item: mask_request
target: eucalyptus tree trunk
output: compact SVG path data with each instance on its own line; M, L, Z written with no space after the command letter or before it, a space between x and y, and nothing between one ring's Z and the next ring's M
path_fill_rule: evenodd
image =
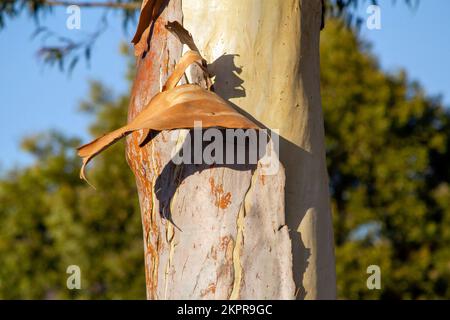
M148 52L137 58L137 70L129 110L129 120L133 119L161 88L183 51L183 44L164 27L170 21L178 21L191 33L201 54L209 62L208 69L214 77L214 91L265 128L279 129L279 170L267 175L261 163L239 165L173 164L173 150L185 144L186 130L159 132L144 148L138 147L143 132L137 132L127 137L127 159L136 177L143 221L147 298L155 299L335 299L335 274L333 238L325 157L324 134L320 95L319 66L319 41L322 10L321 0L169 0L153 28ZM276 139L268 147L268 152L276 151ZM196 83L196 75L193 71L188 78Z

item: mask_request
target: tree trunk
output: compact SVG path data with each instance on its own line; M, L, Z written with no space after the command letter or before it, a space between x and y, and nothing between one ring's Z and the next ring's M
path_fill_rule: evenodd
M133 119L159 90L183 52L182 44L164 28L166 22L177 20L191 32L200 52L210 64L207 69L214 75L214 91L264 127L279 130L280 171L267 175L262 165L176 165L172 162L173 150L185 143L186 130L159 133L143 149L138 146L142 133L134 133L127 138L127 159L136 177L143 220L147 293L148 299L335 299L335 280L334 251L325 157L323 122L320 97L319 64L319 40L322 8L320 0L170 0L155 24L148 52L139 58L129 111L129 120ZM272 152L275 146L269 143L268 149ZM195 74L190 79L195 82Z

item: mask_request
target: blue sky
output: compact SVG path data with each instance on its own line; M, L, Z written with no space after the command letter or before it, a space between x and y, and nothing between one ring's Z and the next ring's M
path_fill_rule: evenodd
M31 158L18 147L22 137L51 129L58 129L66 133L87 139L86 128L89 120L77 111L78 104L88 93L90 79L100 80L118 93L127 91L127 85L124 79L125 59L119 55L119 44L123 41L129 42L133 34L124 32L118 15L110 14L109 27L96 44L92 54L91 65L89 69L82 60L76 68L71 77L55 68L44 67L36 58L36 52L42 43L39 39L30 39L36 24L25 15L12 21L7 21L6 29L0 31L0 147L0 171L19 165L25 165L31 163ZM390 0L380 0L382 30L369 30L363 26L360 32L364 38L373 43L373 51L378 57L383 69L393 72L402 68L406 69L411 78L420 81L430 95L442 94L446 104L450 105L450 83L449 79L450 63L450 43L449 39L450 27L450 0L421 0L418 10L410 10L399 0L394 6ZM51 29L69 37L80 37L96 29L101 10L85 9L81 12L81 30L67 30L65 26L67 17L65 9L60 8L41 22ZM360 9L360 14L364 16L368 1Z
M450 66L450 19L448 19L450 11L450 0L420 0L417 9L411 9L405 5L403 1L380 0L382 26L381 30L369 30L363 26L361 30L361 35L373 43L373 51L379 59L384 70L393 72L402 68L406 69L410 77L423 84L428 94L433 95L442 94L445 105L450 105L450 82L449 78ZM365 14L366 4L361 9L361 15Z
M127 91L127 85L123 77L125 70L125 61L119 52L119 44L130 39L132 29L127 35L123 30L120 17L116 14L110 14L109 25L106 33L102 35L96 43L92 51L90 67L82 59L78 64L70 77L65 73L60 72L58 68L53 68L44 65L37 59L36 52L42 44L41 38L32 39L31 36L36 28L35 23L25 15L17 19L7 22L6 29L0 31L0 68L1 72L0 81L0 168L7 169L17 164L22 165L30 163L32 159L25 153L20 150L19 145L22 137L51 129L58 129L70 135L79 136L87 140L86 128L88 121L86 116L77 111L79 102L85 98L89 90L89 80L100 80L117 93ZM81 11L81 30L67 30L66 25L66 20L68 16L64 8L58 8L41 23L62 35L74 38L83 38L89 33L95 31L98 25L99 18L103 11L95 9L86 9Z

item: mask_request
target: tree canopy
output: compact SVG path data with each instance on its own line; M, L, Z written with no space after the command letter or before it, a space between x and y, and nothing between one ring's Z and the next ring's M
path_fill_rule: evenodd
M90 173L91 180L97 186L96 191L79 179L80 161L74 150L82 143L79 139L65 136L62 132L50 132L25 138L22 144L23 149L34 156L36 162L28 167L11 171L0 179L0 261L0 298L18 299L71 298L96 299L145 299L145 283L141 219L134 178L126 163L123 143L119 143L97 159ZM100 83L92 82L88 99L81 104L80 109L92 115L94 119L89 132L96 136L120 126L126 119L129 97L125 95L115 96ZM72 264L81 268L81 290L68 290L66 286L67 268Z
M410 80L404 71L394 74L387 74L380 69L367 44L337 21L331 21L322 36L321 45L321 80L326 132L327 157L335 228L337 272L339 296L343 298L450 298L450 241L450 171L448 165L450 161L450 114L448 109L443 108L438 98L428 97L419 84ZM382 290L369 291L363 278L367 278L366 270L369 265L380 265L382 274Z

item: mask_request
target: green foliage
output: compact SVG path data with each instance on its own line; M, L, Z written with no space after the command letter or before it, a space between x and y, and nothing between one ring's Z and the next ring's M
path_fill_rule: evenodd
M367 45L339 22L329 21L321 39L321 80L327 142L327 157L333 201L333 209L337 255L338 289L340 298L450 298L450 184L450 148L450 113L440 105L439 100L427 97L419 84L409 81L404 71L394 75L383 73L370 53ZM369 291L366 286L366 268L372 264L381 266L382 275L382 290Z
M24 139L23 147L36 158L35 164L27 168L13 171L0 180L0 261L0 298L41 299L45 298L114 299L145 299L145 285L142 231L135 181L125 161L123 143L117 144L96 159L94 166L88 173L97 190L92 189L79 179L80 160L75 153L75 148L81 144L78 139L68 138L61 134L53 132ZM115 98L101 84L93 82L91 86L90 99L82 104L82 109L96 118L91 128L91 133L96 136L117 127L126 121L126 114L129 100L127 96ZM68 290L66 286L67 277L66 270L69 265L78 265L81 269L81 290Z

